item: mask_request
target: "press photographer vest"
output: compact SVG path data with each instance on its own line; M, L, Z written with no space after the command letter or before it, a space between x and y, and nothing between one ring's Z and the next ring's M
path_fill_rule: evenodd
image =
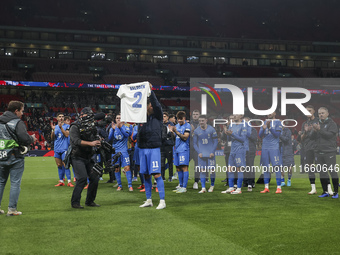
M19 147L19 145L17 142L15 130L17 125L20 120L21 119L14 119L5 124L0 124L0 161L7 161L9 157L13 152L14 149Z

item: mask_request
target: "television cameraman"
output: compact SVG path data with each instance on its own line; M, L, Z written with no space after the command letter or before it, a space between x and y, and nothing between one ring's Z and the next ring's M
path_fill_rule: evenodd
M79 120L73 123L70 128L70 139L72 148L71 159L71 163L73 167L77 181L71 199L71 206L76 209L83 209L84 207L80 205L81 195L82 192L87 183L87 176L89 179L89 185L87 191L87 195L85 203L86 206L97 207L101 206L94 202L96 197L99 179L99 175L92 171L94 165L94 161L92 157L95 153L95 148L101 146L100 140L97 140L97 130L95 124L94 115L90 107L84 107L81 111Z
M7 180L8 180L9 175L11 184L9 202L7 216L17 216L23 213L17 210L17 206L20 190L21 181L24 169L24 155L27 151L27 146L38 140L34 135L30 136L27 132L25 124L21 119L24 109L24 104L19 101L10 101L8 105L8 109L0 118L0 206ZM4 210L0 210L0 214L4 214Z

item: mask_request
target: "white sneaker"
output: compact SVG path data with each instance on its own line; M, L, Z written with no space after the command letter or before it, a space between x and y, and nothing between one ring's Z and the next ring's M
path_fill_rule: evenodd
M22 215L22 212L16 210L12 211L13 210L8 210L7 215L8 216L15 216Z
M201 193L199 194L203 193L206 193L206 188L202 188L202 190L197 193Z
M316 194L317 194L317 193L316 189L313 189L309 192L308 193L309 195Z
M328 184L328 192L330 196L333 196L334 194L332 190L332 188L330 184Z
M226 193L230 193L234 191L235 190L234 187L231 187L226 190L221 192L221 193L225 194Z
M214 188L214 186L210 186L209 190L207 191L209 192L213 192Z
M234 191L230 193L232 194L241 194L242 192L240 188L238 188Z
M179 184L178 186L176 186L175 190L172 191L175 192L176 192L181 188Z
M172 176L172 180L177 180L178 179L177 176Z
M5 212L5 211L0 209L0 214L4 214Z
M187 192L187 189L183 187L179 189L176 193L183 193Z
M166 204L164 199L161 199L159 205L155 208L158 209L165 209L166 208Z
M139 206L140 208L147 207L152 207L153 205L152 200L151 199L147 199L147 201L143 202L145 203Z
M198 190L198 183L196 182L194 182L193 187L193 189Z
M113 185L113 189L114 188L118 187L118 183L117 183Z

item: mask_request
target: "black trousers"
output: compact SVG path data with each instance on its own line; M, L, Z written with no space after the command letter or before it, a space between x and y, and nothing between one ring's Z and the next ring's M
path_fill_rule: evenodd
M315 157L315 155L314 150L309 150L305 152L304 159L304 161L303 168L305 164L310 166L310 165L314 163ZM310 182L310 184L315 184L315 173L313 171L309 171L308 173Z
M72 194L71 203L73 205L79 205L80 203L81 198L81 194L84 188L87 184L87 178L89 178L89 186L87 190L87 195L86 199L85 204L91 204L95 200L97 192L98 187L99 177L98 175L92 172L92 170L94 163L90 159L86 159L79 157L72 157L72 164L74 171L76 179L76 184Z
M196 166L198 166L198 154L195 149L191 147L190 152L190 160L193 159L194 161L194 180L195 182L199 182L200 178L200 172L198 171L196 171Z
M319 154L321 153L316 153L316 164L317 168L321 168L319 172L320 172L320 179L322 187L324 192L327 192L327 187L329 183L330 185L329 174L330 174L332 180L334 192L338 193L339 180L337 172L338 169L335 169L336 165L336 152L331 152L333 153L325 153ZM324 165L327 166L327 170L323 168Z
M165 146L161 148L161 174L163 179L165 179L165 161L167 158L167 161L169 165L169 178L172 178L173 174L173 146Z

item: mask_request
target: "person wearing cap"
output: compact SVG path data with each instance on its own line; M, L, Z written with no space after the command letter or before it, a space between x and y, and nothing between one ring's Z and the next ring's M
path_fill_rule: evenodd
M99 176L95 174L92 170L94 163L92 157L94 154L94 147L99 147L102 143L98 140L96 140L96 136L97 132L96 128L93 124L93 129L88 132L86 131L82 131L81 126L82 121L94 121L94 115L90 107L85 107L80 114L80 118L75 122L71 125L69 134L72 148L71 159L72 165L75 173L76 179L76 184L72 194L71 203L72 208L79 209L83 209L84 207L80 205L81 195L82 192L87 183L87 178L89 179L89 183L87 191L87 195L85 203L86 206L97 207L101 206L94 202L96 197L99 179Z

